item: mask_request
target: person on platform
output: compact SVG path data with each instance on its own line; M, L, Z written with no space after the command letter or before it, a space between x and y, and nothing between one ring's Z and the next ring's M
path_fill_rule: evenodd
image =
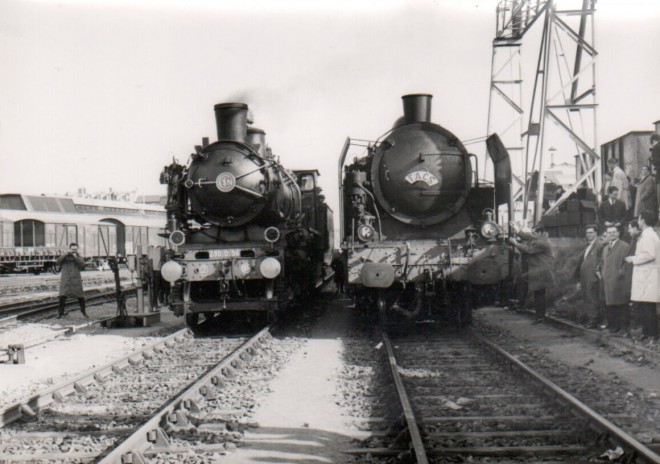
M656 213L658 207L657 202L656 183L654 178L650 174L650 168L647 166L642 166L641 179L637 185L637 189L635 203L634 217L638 218L642 211L648 210Z
M609 172L612 178L610 185L611 186L617 187L620 200L624 202L627 211L631 207L631 198L629 188L629 181L627 175L619 165L616 159L611 158L607 161Z
M331 262L331 268L334 272L334 281L336 288L337 295L342 296L345 290L344 288L345 284L345 269L344 260L340 251L335 250L333 254L333 258Z
M620 224L614 224L607 227L607 234L608 242L602 250L602 280L606 306L607 328L614 334L622 330L627 331L630 320L630 310L629 306L630 296L626 283L626 271L625 260L630 248L629 244L620 239Z
M645 211L640 214L638 221L641 231L634 256L628 256L625 260L633 265L632 278L631 299L635 304L636 311L642 326L642 332L644 336L658 339L658 319L656 309L657 304L660 303L660 239L653 228L657 221L657 214L650 211Z
M585 232L587 244L584 250L580 253L580 257L575 274L575 278L579 280L577 284L577 289L582 292L583 306L578 311L579 322L587 323L589 328L597 328L598 324L602 318L600 311L599 288L600 282L597 272L602 250L606 242L599 240L597 232L597 227L594 223L585 227Z
M545 319L546 309L546 289L554 286L554 259L552 246L547 236L541 223L535 225L533 231L529 233L518 230L516 225L512 222L511 227L512 232L520 237L524 242L520 242L513 237L509 237L509 242L526 258L528 267L527 276L529 291L533 292L536 317L535 323L541 322Z
M617 187L612 185L607 189L608 196L607 200L602 202L597 212L598 218L598 223L601 230L605 230L609 225L617 223L622 224L625 219L627 211L624 203L618 199L619 191Z
M61 269L61 277L59 297L58 319L64 315L65 302L68 297L77 299L79 303L81 311L84 317L87 318L84 293L82 284L81 271L86 266L83 258L79 256L77 243L70 243L68 252L57 259L56 263Z

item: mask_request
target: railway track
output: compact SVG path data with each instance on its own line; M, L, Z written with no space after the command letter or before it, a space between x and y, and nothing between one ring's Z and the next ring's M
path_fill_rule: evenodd
M101 459L105 462L139 462L141 452L147 453L153 439L159 447L172 433L197 412L201 403L211 403L224 383L262 346L271 338L267 327L247 341L243 338L217 338L193 339L188 330L179 331L128 356L85 373L72 380L5 408L0 414L0 458L13 462L89 462ZM209 416L217 426L201 429L201 434L223 435L225 443L236 439L231 428L231 413L221 411Z
M48 298L0 305L0 326L12 323L18 320L46 314L50 313L58 309L58 302L57 298L50 297ZM96 305L105 303L113 300L117 297L115 290L103 292L93 291L86 292L85 300L88 305ZM121 290L127 296L131 296L137 293L137 287L131 286ZM66 307L78 306L78 302L68 299Z
M392 342L387 335L383 335L383 343L387 351L387 368L391 374L395 401L383 406L384 411L395 406L394 423L385 417L376 419L369 425L387 446L349 450L354 454L379 458L387 461L396 458L411 462L463 462L467 459L487 459L489 463L591 462L605 451L619 446L628 458L636 457L636 463L660 463L660 456L611 422L620 418L613 414L609 417L602 416L530 368L492 341L472 332L467 337L453 334L407 337Z

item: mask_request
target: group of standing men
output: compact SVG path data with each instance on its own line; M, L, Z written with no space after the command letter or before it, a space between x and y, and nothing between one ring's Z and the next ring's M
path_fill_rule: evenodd
M650 174L650 167L644 166L637 186L634 205L631 200L628 178L614 159L608 162L610 178L607 187L607 198L598 208L598 225L589 225L584 228L588 244L581 254L575 276L579 278L578 288L582 291L584 303L580 317L592 327L596 327L606 320L608 329L614 333L625 332L630 329L631 319L641 325L643 337L658 338L658 319L656 306L660 301L660 239L653 228L659 219L655 179ZM630 217L625 240L621 238L623 226ZM598 236L598 229L605 232L603 236Z
M657 213L658 207L656 181L651 174L651 168L645 165L641 169L641 176L634 186L629 182L628 177L615 159L608 159L608 166L609 170L603 186L607 199L602 202L598 209L598 220L601 230L605 229L608 224L623 224L628 220L638 218L641 211L650 211ZM635 191L635 196L631 196L631 186Z
M598 223L584 227L588 244L581 252L575 275L579 279L578 288L582 293L584 303L579 312L579 318L591 328L605 327L613 333L628 332L633 320L642 327L642 336L658 339L658 320L657 307L660 302L660 239L654 229L658 219L658 206L656 184L649 165L643 167L633 200L628 178L615 159L608 160L609 174L606 184L607 197L598 208ZM531 233L519 231L513 223L511 231L521 239L509 238L510 242L521 256L517 293L522 300L529 290L534 296L534 304L538 323L545 317L545 290L554 285L553 248L541 224L537 224ZM628 221L626 241L621 238L622 227ZM599 237L599 229L605 233Z

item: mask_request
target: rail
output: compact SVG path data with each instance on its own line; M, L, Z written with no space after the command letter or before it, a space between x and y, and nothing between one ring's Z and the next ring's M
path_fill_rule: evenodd
M106 464L142 463L146 462L144 455L152 447L160 451L168 451L171 447L170 441L164 426L169 423L184 425L188 423L186 412L197 410L197 400L212 397L215 386L222 383L221 376L230 375L234 368L242 364L243 358L246 354L252 355L257 347L270 336L270 326L262 330L231 353L179 395L164 406L130 436L104 456L99 462Z
M103 379L130 364L135 364L158 348L190 335L189 329L182 329L162 339L148 345L128 355L112 361L100 367L89 370L71 379L36 394L27 399L15 402L0 410L0 428L16 421L24 417L32 417L42 408L51 404L56 401L60 401L65 397L78 391L83 390L85 386Z
M57 300L49 299L45 301L30 301L0 305L0 316L5 316L0 319L0 326L17 321L16 320L57 309L59 304ZM98 294L86 295L86 302L93 304L99 304L113 299L116 294L115 290ZM137 288L133 286L122 289L124 294L132 295L136 292Z
M660 463L660 456L599 414L546 378L531 369L519 360L493 342L472 331L470 333L476 340L496 354L508 364L512 366L529 378L561 403L568 405L575 414L587 420L591 427L598 432L606 434L613 443L630 449L638 456L650 463Z
M428 464L428 460L419 429L412 407L401 378L394 350L388 336L383 332L381 336L387 351L389 366L395 385L400 404L401 404L416 461L419 464Z

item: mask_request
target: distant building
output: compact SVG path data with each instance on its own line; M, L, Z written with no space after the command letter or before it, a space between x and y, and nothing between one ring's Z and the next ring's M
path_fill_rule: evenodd
M129 192L117 192L110 189L108 191L96 192L87 192L86 188L82 187L77 189L75 193L66 192L63 196L84 199L89 199L115 201L133 203L140 203L165 206L167 198L166 195L138 195L137 190L133 190Z
M601 145L601 168L603 173L607 172L607 160L613 158L617 160L620 167L624 170L631 180L638 178L641 174L641 167L649 164L651 142L650 144L650 137L653 132L660 130L660 119L654 123L655 131L632 131Z
M158 205L165 206L167 199L167 195L145 195L141 196L137 196L135 203L140 203Z

